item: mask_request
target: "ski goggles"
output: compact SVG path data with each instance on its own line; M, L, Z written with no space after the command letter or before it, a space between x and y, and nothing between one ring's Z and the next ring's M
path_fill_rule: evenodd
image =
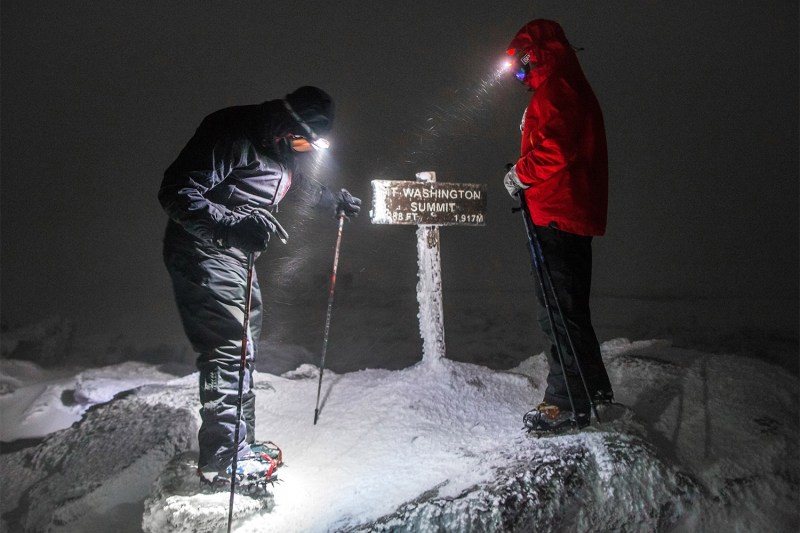
M286 109L292 117L301 127L306 132L307 136L295 135L290 138L291 146L294 151L301 152L306 152L312 150L321 150L329 148L330 144L328 140L318 136L313 130L300 116L291 106L287 100L283 99L282 101Z
M520 52L515 54L516 50L514 49L510 49L506 52L510 55L514 55L515 59L510 62L509 67L515 78L520 82L524 82L531 70L531 52L529 51L524 53Z

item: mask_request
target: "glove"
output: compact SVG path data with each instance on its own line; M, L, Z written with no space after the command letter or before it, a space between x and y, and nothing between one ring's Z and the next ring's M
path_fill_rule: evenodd
M271 214L267 212L253 212L241 218L227 219L220 224L215 236L215 243L224 248L237 248L247 253L254 252L261 252L266 250L270 235L276 231L277 227Z
M518 193L522 190L529 188L529 186L522 183L517 175L516 170L516 165L512 165L509 170L505 176L503 181L504 185L508 192L511 197L516 198Z
M357 216L360 211L362 200L353 196L345 189L341 189L336 198L337 202L336 209L336 214L337 218L341 214L348 217L353 216Z

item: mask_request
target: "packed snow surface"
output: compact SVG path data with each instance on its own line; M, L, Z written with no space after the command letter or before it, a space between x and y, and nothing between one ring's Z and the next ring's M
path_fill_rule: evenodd
M235 496L236 532L339 531L592 531L796 531L798 527L798 377L777 365L731 354L713 354L673 347L669 342L616 339L603 344L604 355L620 405L601 410L601 421L580 432L538 439L521 430L521 415L542 397L546 363L542 353L507 372L448 360L430 360L402 370L366 370L342 374L325 371L319 422L313 425L318 369L308 364L280 376L256 372L257 438L279 443L286 457L277 482L266 494ZM224 531L229 494L204 491L192 473L198 423L195 374L175 379L149 365L130 363L69 374L62 370L58 375L21 361L2 361L3 441L40 434L45 439L4 447L0 469L4 481L2 489L2 531Z

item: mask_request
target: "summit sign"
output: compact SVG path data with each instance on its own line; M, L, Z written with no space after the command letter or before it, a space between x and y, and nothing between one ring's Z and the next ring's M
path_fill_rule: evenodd
M437 182L435 171L416 173L417 181L394 181L372 180L373 201L370 215L372 224L390 224L417 225L418 280L416 293L419 305L418 317L423 345L423 363L435 364L445 356L440 241L440 226L457 225L482 226L486 225L486 211L487 201L485 184L468 184Z
M373 197L371 218L373 224L438 225L468 225L481 226L486 224L486 184L469 184L426 181L398 181L372 180Z

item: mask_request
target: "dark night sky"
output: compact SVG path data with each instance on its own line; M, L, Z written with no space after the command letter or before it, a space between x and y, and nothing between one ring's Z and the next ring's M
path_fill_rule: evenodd
M572 43L586 49L578 55L604 110L609 141L611 186L608 234L596 241L596 295L657 298L768 298L785 303L790 323L798 318L798 5L791 0L548 2L237 2L49 2L35 1L2 3L2 318L8 324L30 323L54 314L70 317L86 332L116 331L155 342L183 337L161 259L161 237L166 218L155 198L162 174L206 114L221 107L278 98L302 84L319 85L337 101L337 121L322 180L335 188L346 186L369 203L371 179L412 179L417 170L436 170L439 180L489 183L489 224L484 228L444 228L443 252L446 289L502 289L529 282L522 224L508 212L511 204L501 185L504 164L518 155L518 121L529 95L510 79L485 87L509 40L521 25L538 16L560 21ZM370 225L366 214L348 226L342 268L362 284L407 283L412 292L416 270L413 229ZM330 218L303 222L287 199L283 216L296 238L284 249L271 249L258 268L265 280L272 263L319 277L327 271L335 228ZM291 263L292 253L307 260Z

